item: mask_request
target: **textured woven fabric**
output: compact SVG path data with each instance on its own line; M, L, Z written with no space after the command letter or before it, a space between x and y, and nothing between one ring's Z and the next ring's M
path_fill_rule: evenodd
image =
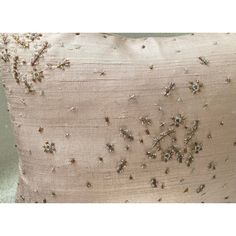
M4 83L9 105L9 109L15 133L20 161L20 176L17 194L17 202L236 202L236 56L236 34L198 34L167 38L127 39L123 37L106 34L2 34L1 39L1 78Z

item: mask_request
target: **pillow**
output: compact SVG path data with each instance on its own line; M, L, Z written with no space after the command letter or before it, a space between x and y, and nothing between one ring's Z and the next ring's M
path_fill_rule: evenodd
M19 166L20 172L16 202L40 203L53 202L230 202L236 202L236 66L236 34L195 34L166 38L149 38L131 39L109 34L91 34L77 33L49 34L27 33L25 34L1 34L1 77L3 81L9 105L9 110L17 143L20 162Z

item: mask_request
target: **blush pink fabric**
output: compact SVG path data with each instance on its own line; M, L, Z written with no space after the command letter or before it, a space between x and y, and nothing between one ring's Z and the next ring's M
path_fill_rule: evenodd
M20 175L16 202L236 202L236 196L236 53L236 34L197 34L166 38L150 38L132 39L106 34L82 34L43 34L33 39L30 34L12 35L4 35L6 42L2 41L1 79L4 83L16 139L20 162ZM152 147L157 139L164 137L157 145L160 149ZM186 138L192 135L190 143L186 144ZM194 121L199 123L194 131ZM173 129L172 135L165 133ZM180 153L183 159L181 164L179 157Z

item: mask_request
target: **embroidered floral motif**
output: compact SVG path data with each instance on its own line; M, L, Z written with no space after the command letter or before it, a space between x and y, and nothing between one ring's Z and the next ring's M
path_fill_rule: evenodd
M130 141L133 141L134 139L133 135L132 135L131 131L127 130L129 129L120 128L120 134L124 137L122 138L126 139Z
M122 171L123 172L127 165L127 161L124 159L122 160L118 163L117 172L119 175Z
M14 34L13 33L12 37L18 45L24 48L29 48L29 43L24 39L19 37L21 36Z
M172 117L173 123L172 125L177 126L175 127L179 127L182 123L183 125L183 123L185 119L183 115L179 114L175 115L177 116Z
M8 50L9 49L5 49L1 51L1 58L5 63L10 62L11 55L10 54Z
M43 145L44 152L53 154L56 150L55 145L55 143L51 142L51 143L47 141L46 140L44 147Z
M42 71L38 71L37 68L34 68L32 72L31 71L32 81L35 82L42 82L42 80L44 77L44 72Z
M200 60L200 64L204 65L208 65L209 63L209 59L208 61L205 57L201 56L197 58Z
M151 125L152 123L151 119L146 116L142 116L144 117L140 117L139 119L143 126L144 125Z
M175 83L174 82L170 82L168 86L166 88L165 86L165 91L164 96L169 96L172 90L173 91L175 88Z
M31 66L36 66L34 65L38 64L39 59L47 52L47 50L50 46L48 42L44 42L41 48L35 53L33 59L32 57Z
M14 56L13 60L12 69L13 77L18 84L20 83L20 74L18 70L19 61L19 57L18 56Z
M203 84L198 80L194 81L196 82L189 82L190 85L189 88L192 92L194 94L199 93L200 92L202 87L203 87Z
M58 68L62 70L65 70L65 68L69 68L70 67L70 63L69 59L65 59L57 65L56 68Z

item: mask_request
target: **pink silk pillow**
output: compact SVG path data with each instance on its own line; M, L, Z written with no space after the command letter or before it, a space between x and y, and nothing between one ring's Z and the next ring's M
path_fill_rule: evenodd
M106 34L30 34L1 34L1 46L0 74L3 81L9 105L9 109L16 139L20 162L20 175L16 202L236 202L236 196L236 34L197 34L166 38L150 38L132 39Z

